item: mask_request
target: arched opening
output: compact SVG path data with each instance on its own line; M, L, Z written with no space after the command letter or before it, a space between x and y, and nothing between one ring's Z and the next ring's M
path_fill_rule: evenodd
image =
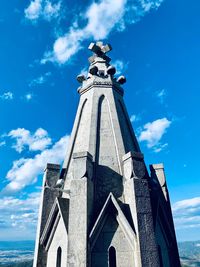
M160 264L160 267L164 267L163 266L162 254L160 245L158 245L158 251Z
M62 250L60 246L57 250L57 256L56 267L61 267L61 262Z
M116 251L114 247L112 245L109 249L109 267L116 267L117 266L116 263Z

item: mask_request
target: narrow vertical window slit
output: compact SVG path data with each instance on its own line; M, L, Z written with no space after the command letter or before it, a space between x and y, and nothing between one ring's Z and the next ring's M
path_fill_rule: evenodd
M60 246L57 250L57 256L56 267L61 267L61 263L62 251L61 247Z
M108 254L109 258L109 267L116 267L117 266L116 263L116 251L114 247L112 245L109 249L109 256Z

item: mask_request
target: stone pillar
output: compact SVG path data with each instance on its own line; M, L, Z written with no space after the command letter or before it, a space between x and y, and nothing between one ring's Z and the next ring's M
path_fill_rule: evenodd
M154 180L158 181L160 185L163 192L165 198L168 203L169 201L169 197L168 190L167 186L166 179L164 171L164 167L163 163L159 163L161 164L154 164L150 165L151 176L153 180Z
M146 168L144 162L143 158L143 154L136 152L129 152L123 157L124 171L124 188L125 202L129 205L136 233L138 246L136 266L141 267L160 267L158 252L155 237L150 197L149 192L148 182L147 180L148 176Z
M87 152L73 153L73 177L71 182L70 191L70 199L69 216L68 239L68 260L67 267L89 267L88 250L88 232L90 228L90 225L93 201L93 184L92 179L93 171L92 156Z
M51 209L55 200L55 198L59 196L59 192L56 190L52 190L48 187L54 187L56 183L59 178L60 174L60 165L56 164L50 164L48 163L44 172L43 181L43 189L41 195L40 206L38 220L37 234L36 238L35 251L33 267L45 267L46 265L47 253L44 248L40 244L40 238L45 226Z
M167 219L166 221L162 221L162 225L169 225L170 227L171 234L167 234L170 236L170 241L168 249L168 253L169 257L170 267L179 267L181 266L180 261L177 244L175 231L174 226L172 213L171 208L170 199L168 190L167 185L164 169L164 167L163 163L159 163L161 164L154 164L150 165L151 177L154 183L158 185L157 189L155 191L156 197L159 198L159 202L162 207L162 208L167 215ZM167 229L164 230L167 232Z

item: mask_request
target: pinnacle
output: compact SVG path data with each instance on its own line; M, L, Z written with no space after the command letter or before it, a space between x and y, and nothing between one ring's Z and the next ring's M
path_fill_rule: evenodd
M110 58L106 56L106 53L112 50L112 48L110 44L103 45L103 42L96 42L96 45L95 43L91 43L88 48L90 50L95 54L93 56L89 58L89 62L92 63L95 58L95 57L99 57L105 59L108 63L110 60Z
M106 55L106 54L112 50L112 48L110 44L105 44L104 46L103 42L97 41L99 42L93 43L93 42L89 45L88 49L93 52L93 54L89 59L90 64L89 71L89 72L86 78L84 74L79 74L77 77L77 81L82 84L81 88L86 87L98 78L98 82L100 82L99 79L103 82L109 82L113 83L118 86L122 85L126 82L126 78L123 76L121 76L117 78L115 78L116 68L108 63L112 60Z

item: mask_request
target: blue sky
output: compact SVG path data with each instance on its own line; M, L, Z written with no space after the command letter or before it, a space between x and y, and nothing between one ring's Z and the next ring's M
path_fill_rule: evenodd
M11 1L2 1L0 12L0 31L1 35L0 50L0 167L0 240L11 240L34 239L36 226L40 190L43 170L47 162L62 163L65 154L79 99L77 92L78 83L75 78L78 74L87 70L90 53L87 48L91 41L102 40L106 43L111 43L113 47L110 56L118 71L126 76L128 82L124 85L125 95L125 102L147 164L164 162L174 216L178 240L200 240L200 204L199 155L200 145L198 141L200 128L199 121L200 83L199 78L200 60L200 34L199 1L165 0L101 0L97 1L45 0L21 1L13 0Z

